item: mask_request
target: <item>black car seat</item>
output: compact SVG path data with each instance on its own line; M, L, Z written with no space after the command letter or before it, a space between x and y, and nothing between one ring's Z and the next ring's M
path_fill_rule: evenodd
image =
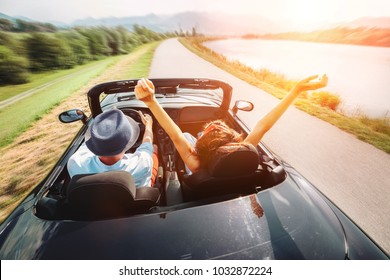
M257 186L261 185L265 173L260 165L259 154L255 147L249 144L234 143L220 147L216 153L207 169L202 169L197 172L190 175L186 174L183 177L183 185L182 183L183 196L186 201L191 201L218 195L231 194L244 194L255 193Z
M140 213L148 212L153 207L159 204L160 192L157 188L145 187L135 187L133 176L129 173L125 171L110 171L105 173L77 175L73 176L68 186L66 196L66 203L71 219L80 220L95 220L122 217Z

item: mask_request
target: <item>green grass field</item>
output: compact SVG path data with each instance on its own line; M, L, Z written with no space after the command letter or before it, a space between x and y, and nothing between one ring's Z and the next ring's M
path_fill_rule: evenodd
M73 74L79 74L83 75L87 73L92 73L98 71L103 67L106 67L117 60L119 57L111 57L103 60L95 61L79 66L72 69L51 71L49 72L31 74L30 77L31 82L27 83L18 85L9 85L0 87L0 101L3 101L14 96L24 92L35 88L40 87L46 84Z

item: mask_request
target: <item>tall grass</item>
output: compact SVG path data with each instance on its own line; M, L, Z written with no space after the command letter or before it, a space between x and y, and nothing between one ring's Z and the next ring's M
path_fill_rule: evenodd
M354 135L359 139L368 143L390 154L390 122L388 117L378 118L369 118L363 115L349 116L337 111L341 103L340 97L336 94L324 91L317 91L310 95L304 94L295 102L295 106L301 110L328 122L345 131ZM223 39L221 38L192 37L188 38L180 38L179 41L186 47L197 55L241 79L271 94L280 99L284 97L296 82L285 78L283 74L278 73L274 73L266 69L262 69L258 71L251 68L236 61L229 60L224 56L204 46L203 43L208 40Z

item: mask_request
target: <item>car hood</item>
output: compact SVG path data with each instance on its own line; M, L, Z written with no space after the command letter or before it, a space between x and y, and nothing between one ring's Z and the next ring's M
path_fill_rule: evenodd
M304 179L290 175L282 184L256 194L223 202L177 210L110 220L89 222L73 221L51 221L41 220L28 211L19 217L18 221L13 221L13 234L7 237L0 250L1 259L344 259L346 255L346 243L343 230L337 217L317 192L311 191Z

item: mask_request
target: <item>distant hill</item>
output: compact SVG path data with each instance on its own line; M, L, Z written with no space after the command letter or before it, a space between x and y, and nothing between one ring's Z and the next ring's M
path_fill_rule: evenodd
M330 24L323 24L320 26L313 26L311 30L308 27L303 30L296 30L291 22L277 20L255 15L237 15L222 13L183 12L171 15L162 15L150 14L142 16L124 17L112 17L96 19L94 18L87 18L73 22L71 26L97 26L101 25L108 26L116 26L121 25L131 30L134 24L142 25L154 31L158 32L177 31L177 30L190 31L194 28L199 32L208 35L232 35L255 34L263 34L287 32L296 31L313 31L317 29L329 29L337 27L360 28L358 27L379 28L390 28L390 17L375 18L371 17L360 18L350 22L341 22Z
M361 45L371 46L390 47L390 28L364 27L355 28L345 27L338 27L332 29L307 32L290 32L273 34L257 35L245 35L244 38L256 38L280 40L295 40L315 42L330 43Z
M57 22L41 22L25 17L22 16L14 17L6 15L7 14L0 13L0 19L6 19L10 21L11 23L15 24L17 20L21 20L25 22L33 23L44 24L48 23L53 25L57 27L63 28L70 27L66 24L61 22L55 21Z
M343 26L351 28L357 28L361 27L376 28L389 29L390 27L390 17L366 17L362 18L359 18L350 22L344 23L339 23L338 26Z
M177 31L179 30L190 31L194 28L201 33L209 35L239 35L249 31L254 33L275 32L281 32L283 29L273 21L263 17L252 15L244 16L219 13L184 12L171 15L161 15L151 14L143 16L131 17L125 17L119 18L113 17L97 19L93 18L88 18L76 21L71 24L74 26L97 26L101 25L112 26L122 25L130 30L136 24L144 26L156 32Z
M84 26L88 27L97 26L108 26L106 27L122 26L130 30L132 30L134 24L140 25L157 32L162 32L171 31L171 29L163 24L164 16L159 16L152 14L147 15L143 16L123 17L119 17L95 18L90 17L74 21L70 26Z
M117 17L95 18L90 17L74 21L73 23L67 25L59 22L49 22L57 27L92 26L106 26L110 27L117 26L123 26L129 30L133 30L133 25L138 24L156 32L191 31L194 27L197 32L207 35L226 35L238 36L246 34L266 34L290 32L294 31L301 32L306 32L329 29L339 27L358 28L363 27L374 28L390 28L390 17L382 17L378 18L370 17L359 18L350 22L336 22L332 24L325 24L298 29L290 22L272 19L256 15L238 15L222 13L181 12L176 14L168 15L149 14L142 16ZM0 18L5 18L13 22L17 19L33 22L33 20L22 17L11 17L0 13Z
M29 22L33 22L34 21L26 17L12 17L2 13L0 13L0 18L6 19L12 22L16 22L17 18L18 19Z
M2 13L0 13L0 18L6 19L12 21L14 21L14 18L9 16Z
M58 30L57 25L51 23L34 21L28 18L24 17L13 17L0 13L0 31L13 32L54 32Z

